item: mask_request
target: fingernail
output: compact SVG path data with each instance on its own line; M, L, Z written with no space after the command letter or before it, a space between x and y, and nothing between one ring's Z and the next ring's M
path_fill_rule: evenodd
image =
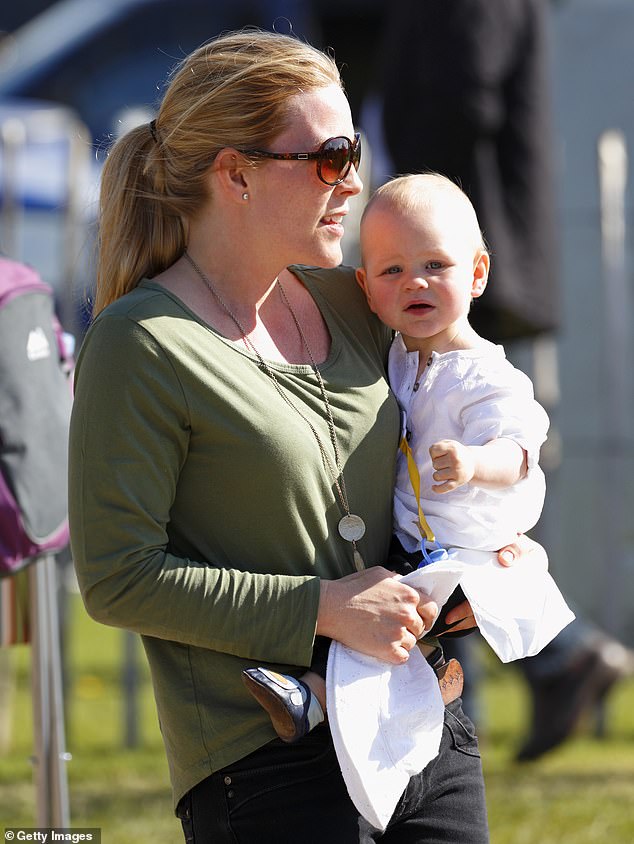
M503 552L502 553L502 559L507 563L512 563L514 560L514 555L511 551L507 550Z

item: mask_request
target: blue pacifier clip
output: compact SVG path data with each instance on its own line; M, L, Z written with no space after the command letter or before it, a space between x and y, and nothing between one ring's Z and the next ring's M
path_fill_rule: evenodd
M417 568L422 568L432 563L449 559L449 555L445 548L440 545L437 540L433 540L436 547L431 549L426 548L427 540L423 539L421 543L421 550L423 555L423 559L420 563Z

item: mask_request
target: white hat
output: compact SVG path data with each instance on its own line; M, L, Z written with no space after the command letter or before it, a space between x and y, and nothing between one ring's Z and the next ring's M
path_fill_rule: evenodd
M375 827L384 830L411 776L420 772L438 753L443 727L444 707L435 673L417 647L412 650L406 663L396 666L352 650L334 640L330 648L327 669L327 706L329 723L340 767L350 796L359 813Z

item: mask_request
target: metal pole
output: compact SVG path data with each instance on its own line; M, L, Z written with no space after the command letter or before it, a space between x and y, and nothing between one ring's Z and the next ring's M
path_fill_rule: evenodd
M2 205L0 209L0 221L2 225L2 237L0 245L7 255L18 256L18 232L21 213L17 175L19 150L23 148L26 138L26 126L17 116L4 120L0 125L0 145L2 149Z
M134 748L138 746L139 740L138 717L138 698L139 676L137 656L138 646L137 635L129 631L124 631L124 653L122 677L122 682L124 693L124 744L126 748Z
M630 421L631 399L631 311L632 305L627 276L625 195L627 180L627 151L624 133L609 129L601 135L598 142L598 154L604 306L603 365L603 424L606 446L602 461L603 477L602 545L605 565L603 605L603 622L606 629L618 635L623 627L623 591L625 583L626 554L625 541L628 502L626 495L628 475L626 458L631 444ZM595 710L595 734L601 738L606 732L606 716L604 703L600 701Z
M77 309L76 280L83 277L85 281L88 262L85 250L87 229L86 221L85 192L89 179L91 147L87 131L80 121L73 119L68 128L69 157L68 162L68 197L65 211L60 294L62 294L63 324L78 337L81 327L78 322ZM86 290L81 289L81 296L85 296Z
M65 762L70 758L65 749L65 732L64 728L60 646L55 569L55 561L53 555L45 555L30 566L29 575L32 642L32 684L34 739L35 750L33 759L36 794L36 822L39 827L70 827L68 789Z
M602 426L606 445L602 460L603 482L599 498L603 502L602 521L602 539L603 559L597 569L603 587L604 627L617 635L623 630L623 590L625 582L625 536L628 516L626 491L629 480L625 458L631 444L631 373L632 359L631 326L632 300L628 285L626 251L625 196L627 177L627 153L624 133L609 129L601 135L598 142L598 153L604 305L602 395L604 413Z
M70 818L66 763L71 758L65 747L65 734L61 653L56 562L53 555L46 555L41 562L45 573L49 648L49 696L50 708L49 713L50 743L49 772L51 815L51 826L69 828Z
M47 636L48 631L45 574L41 559L30 566L29 573L31 640L32 644L31 649L34 752L32 759L34 767L34 780L36 792L36 824L40 827L50 826L51 811L50 794L48 786L48 762L51 751L50 725L49 714L50 710L49 689L48 645Z

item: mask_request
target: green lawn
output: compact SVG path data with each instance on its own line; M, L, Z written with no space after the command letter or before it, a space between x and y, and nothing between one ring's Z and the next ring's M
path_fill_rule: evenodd
M531 765L517 765L512 761L525 721L526 700L515 671L487 657L484 696L488 724L482 743L493 844L632 844L634 840L634 681L624 683L611 695L607 716L607 737L598 741L587 728L559 750ZM180 826L172 814L167 771L144 658L139 647L141 682L139 701L139 748L130 751L123 748L124 717L121 690L122 632L96 625L86 616L76 595L71 598L70 650L71 684L67 697L68 718L67 745L73 757L67 766L73 827L102 827L102 844L182 844ZM33 826L35 822L34 791L29 757L32 753L29 649L23 646L10 649L17 682L11 706L11 735L8 749L0 753L0 833L5 826Z

